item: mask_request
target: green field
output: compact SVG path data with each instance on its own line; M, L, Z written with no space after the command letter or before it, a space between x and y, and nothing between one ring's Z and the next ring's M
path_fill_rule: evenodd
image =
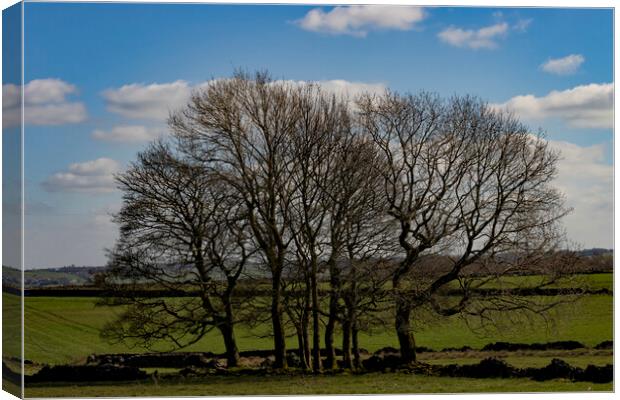
M3 293L2 314L2 338L3 356L8 356L21 357L21 302L18 296Z
M553 321L545 321L539 318L528 322L512 323L508 318L500 323L500 329L478 332L470 330L465 321L457 317L449 318L442 323L422 326L417 334L417 345L439 350L445 347L469 346L479 348L492 341L504 341L528 343L561 340L577 340L590 347L613 338L613 297L608 295L590 295L582 298L574 304L563 305L553 312ZM25 355L27 359L42 363L65 363L79 360L93 353L142 352L146 350L119 344L110 345L99 338L99 329L104 323L113 319L116 311L105 307L95 307L93 298L59 298L33 297L26 298L25 313L26 328L25 333ZM268 337L259 338L256 334L264 334L268 326L254 331L239 325L237 334L240 350L271 349L272 343ZM360 336L360 346L372 351L385 346L397 346L397 341L390 325L382 329L376 327L374 332ZM217 332L212 332L195 345L189 347L187 351L203 351L224 352L223 344ZM4 294L4 308L18 307L18 297ZM6 355L19 356L19 346L7 344ZM288 347L295 348L296 338L290 337Z
M156 385L151 381L116 384L95 384L84 386L63 383L27 388L27 396L174 395L351 393L403 393L537 391L565 391L612 390L612 384L597 384L559 380L544 382L535 382L528 379L469 379L416 376L397 373L391 375L389 380L381 374L322 376L214 377L184 381L168 378ZM484 331L472 331L465 320L458 317L447 318L440 322L419 324L416 336L417 345L439 350L448 347L470 346L476 350L491 342L500 341L527 343L563 340L577 340L589 347L613 338L613 295L586 295L573 304L558 306L547 321L539 318L528 321L518 320L507 314L499 320L498 328ZM25 358L36 363L60 364L83 361L91 353L143 352L148 350L104 342L99 336L99 329L107 322L115 318L116 309L95 306L96 298L52 297L27 297L25 303ZM612 352L583 349L570 352L522 352L493 354L518 367L543 367L553 358L561 358L575 366L584 367L589 364L602 365L613 362ZM240 350L272 349L272 339L263 336L270 330L268 325L253 330L241 325L236 328ZM434 364L477 363L490 353L470 352L466 353L420 353L420 361ZM390 324L384 327L378 327L360 336L360 346L372 351L385 346L397 346L397 341ZM224 351L220 336L213 332L184 351L210 351L218 353ZM19 341L7 334L19 326L19 321L13 322L3 324L4 356L19 356ZM612 274L595 274L587 277L591 287L612 289ZM3 309L6 315L19 315L19 297L3 293ZM296 348L296 338L289 337L288 348Z
M481 288L502 288L506 289L511 288L533 288L537 287L550 288L564 288L581 287L588 290L606 289L612 291L613 289L613 274L609 273L594 273L592 274L578 274L560 278L556 281L551 282L548 277L541 275L515 276L504 276L499 279L495 279L478 286Z

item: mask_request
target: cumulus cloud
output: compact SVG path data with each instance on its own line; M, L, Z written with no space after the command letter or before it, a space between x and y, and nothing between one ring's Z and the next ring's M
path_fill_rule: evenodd
M190 98L192 90L206 87L211 81L202 82L192 86L188 83L183 81L176 81L171 83L156 83L148 85L138 84L128 84L116 89L108 89L103 94L109 110L129 118L163 121L168 118L170 110L176 110L186 105ZM98 130L93 133L93 137L100 140L119 141L145 141L162 134L164 128L148 128L141 126L124 126L114 128L108 132ZM375 83L355 82L343 80L324 80L311 82L319 85L328 92L338 95L346 95L354 97L364 92L381 93L387 89L384 83ZM287 81L295 84L310 83L310 81Z
M572 54L565 57L556 59L550 59L546 62L541 65L542 70L549 73L553 74L562 75L568 75L576 73L580 66L584 63L585 59L581 54Z
M67 97L77 92L77 88L73 85L58 79L44 79L32 80L24 86L24 120L27 125L59 125L83 122L87 116L86 109L83 103L69 101ZM3 128L18 126L21 122L21 99L20 86L13 84L3 84Z
M493 49L498 46L497 39L504 37L507 32L509 27L506 22L502 22L475 30L469 29L464 29L452 26L447 28L439 33L438 36L440 40L448 44L456 47L476 49Z
M108 110L130 118L143 119L165 120L168 116L170 112L185 105L191 94L191 87L187 81L178 80L170 83L155 83L146 85L137 83L127 85L114 89L109 89L103 92L103 96L107 103Z
M573 208L573 212L564 219L565 224L569 238L586 247L613 247L613 166L605 162L606 145L600 144L589 146L583 146L563 141L551 141L549 143L551 147L561 152L561 159L558 164L558 176L555 182L556 187L566 195L566 202L568 206Z
M113 175L120 170L120 165L114 160L107 158L100 158L95 160L70 164L67 170L56 173L46 179L42 184L45 190L52 192L68 191L70 192L99 193L110 192L115 189L115 184Z
M382 83L373 83L353 82L342 80L328 80L318 82L324 90L330 91L336 94L341 94L346 96L355 97L364 93L381 94L387 89L386 85Z
M538 97L531 94L516 96L501 104L491 105L497 108L511 111L524 120L539 120L547 118L557 118L563 120L568 126L576 128L596 128L611 129L613 125L613 83L607 83L599 84L593 83L592 84L577 86L573 88L561 91L553 91L542 97Z
M357 6L344 6L336 7L327 12L320 8L312 9L301 19L294 22L304 30L337 35L341 34L359 37L365 37L371 30L412 30L416 24L424 19L426 14L423 8L410 6L355 5Z
M322 90L327 93L336 95L338 97L347 97L351 99L355 99L358 96L365 93L374 94L381 94L387 90L387 86L382 83L373 83L357 82L342 80L325 80L321 81L283 81L300 85L309 83L319 85Z
M92 133L92 138L103 141L122 143L131 143L148 142L164 135L166 131L162 128L156 127L150 127L139 125L122 125L113 127L110 131L96 130Z

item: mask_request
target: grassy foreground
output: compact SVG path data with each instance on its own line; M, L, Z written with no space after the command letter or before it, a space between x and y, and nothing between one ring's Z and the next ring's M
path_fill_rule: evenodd
M26 397L86 397L109 396L198 396L243 395L363 394L430 393L523 392L561 392L608 391L614 390L612 384L596 384L585 382L572 382L564 380L557 380L542 382L519 378L511 379L477 379L421 376L398 373L383 374L374 373L362 375L310 376L213 377L198 379L179 380L172 382L161 382L157 384L151 381L112 384L64 385L62 383L40 387L34 385L26 388Z

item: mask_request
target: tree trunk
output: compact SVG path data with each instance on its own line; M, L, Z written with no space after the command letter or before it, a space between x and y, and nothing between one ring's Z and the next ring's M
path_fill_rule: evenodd
M312 301L312 311L313 333L313 369L316 373L321 370L320 343L320 330L319 307L318 294L316 261L313 262L311 279Z
M411 307L407 301L397 296L396 304L395 326L400 348L401 359L403 363L407 364L416 362L415 343L410 324Z
M298 342L298 355L300 359L300 365L302 369L308 369L309 365L305 351L305 343L303 329L300 325L296 325Z
M335 365L335 356L336 358L334 343L334 339L335 319L332 313L331 299L330 302L330 309L329 318L326 326L324 342L325 341L326 358L325 361L325 369L333 369Z
M311 307L311 282L309 278L308 274L306 274L305 281L304 308L302 314L302 328L304 343L304 352L308 367L310 367L312 363L311 348L309 334L310 321Z
M311 364L311 350L309 334L309 324L310 326L309 318L310 314L308 309L304 313L303 327L302 329L304 345L303 351L304 351L306 361L309 369Z
M338 272L332 260L330 260L330 291L329 314L325 330L325 343L326 355L325 366L328 370L334 368L335 364L335 356L336 358L334 343L334 332L337 319L339 295L338 294L338 290L340 285L339 281Z
M343 364L344 368L350 369L352 365L351 360L351 326L350 322L347 317L342 323L343 337L342 347L343 355Z
M229 277L227 290L222 298L225 312L225 322L219 327L224 339L227 358L227 367L229 368L238 366L239 360L240 358L235 336L234 331L234 313L232 303L232 295L236 282Z
M330 369L334 368L334 364L336 359L336 349L334 346L334 332L335 322L330 310L329 318L325 327L325 368Z
M353 364L355 369L360 369L361 367L361 360L359 346L358 337L358 333L359 331L356 323L353 323L352 330L352 347L354 359L354 363Z
M220 326L219 329L223 337L226 351L227 367L230 368L238 366L240 356L236 342L234 331L231 321L228 321Z
M272 297L271 312L274 340L274 346L275 360L274 367L283 369L287 368L286 357L286 353L285 336L282 321L281 290L281 280L280 273L275 273L272 277Z

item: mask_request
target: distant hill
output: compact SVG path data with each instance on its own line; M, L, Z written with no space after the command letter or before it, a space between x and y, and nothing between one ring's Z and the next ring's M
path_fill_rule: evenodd
M608 255L613 256L613 249L596 248L592 248L590 249L585 249L580 251L579 254L580 256L587 257L595 256Z
M68 266L64 267L28 270L24 271L25 287L32 287L61 286L72 285L87 285L92 283L95 274L104 270L106 267L74 266ZM3 286L11 286L20 287L21 275L20 270L7 266L3 266L2 271L2 278Z
M57 286L80 286L92 284L96 273L104 271L105 267L101 266L66 266L64 267L50 268L26 270L24 274L26 288L37 288ZM613 249L591 248L582 250L577 253L582 257L582 262L578 269L584 272L613 271ZM3 266L2 277L4 286L20 287L21 275L20 270L7 266Z

